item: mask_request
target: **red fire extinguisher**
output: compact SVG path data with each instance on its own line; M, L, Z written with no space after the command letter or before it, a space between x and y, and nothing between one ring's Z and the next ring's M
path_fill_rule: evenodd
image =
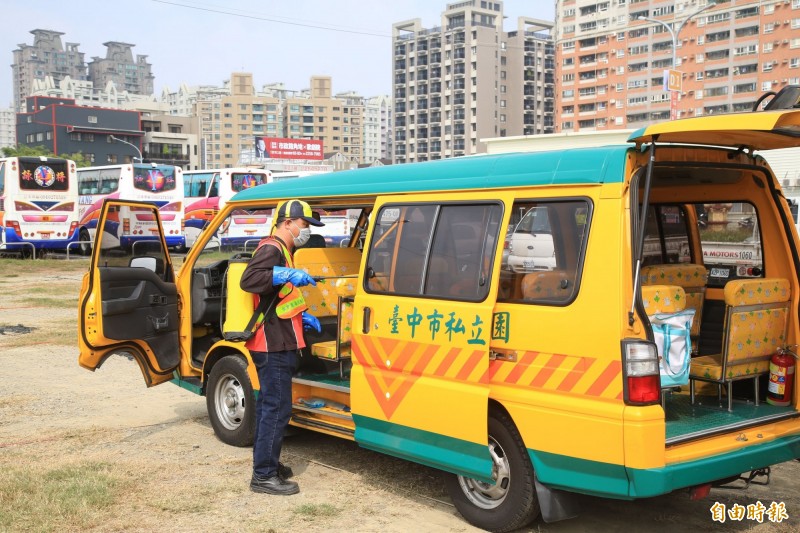
M788 406L791 402L795 375L796 359L797 355L787 348L779 348L777 352L771 358L769 367L770 371L767 395L767 403L778 406Z

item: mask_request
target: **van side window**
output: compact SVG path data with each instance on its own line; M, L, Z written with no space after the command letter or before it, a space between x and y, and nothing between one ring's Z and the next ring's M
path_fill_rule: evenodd
M644 244L644 251L642 265L692 263L685 211L682 207L675 205L652 205L648 211ZM698 220L702 220L702 215L698 211Z
M371 292L389 293L475 301L484 299L488 293L491 261L498 238L502 209L498 204L447 205L398 205L384 206L378 214L367 264L366 289Z
M511 218L505 238L498 301L563 305L572 301L577 293L580 269L584 256L590 220L590 202L583 200L564 201L521 201L514 204Z

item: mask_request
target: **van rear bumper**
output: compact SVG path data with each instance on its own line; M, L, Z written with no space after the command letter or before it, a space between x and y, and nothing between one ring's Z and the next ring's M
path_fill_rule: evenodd
M658 469L649 469L645 470L629 469L631 496L637 498L654 496L667 493L674 490L728 478L746 472L800 458L800 435L793 435L779 438L762 444L756 444L737 450L701 459L674 464Z
M528 449L538 480L549 487L601 497L631 500L662 495L680 489L724 479L746 472L800 458L800 433L712 456L668 465L662 468L638 469L581 459Z

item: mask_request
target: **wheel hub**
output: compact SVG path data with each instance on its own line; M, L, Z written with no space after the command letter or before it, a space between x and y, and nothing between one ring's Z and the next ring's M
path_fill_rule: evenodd
M221 377L214 392L216 397L217 417L224 427L229 430L235 430L240 426L244 419L244 391L242 386L235 376L227 374Z
M483 509L493 509L502 504L508 493L510 486L510 469L507 457L503 449L494 439L490 438L489 451L493 463L492 470L492 479L496 480L493 484L469 478L458 476L459 485L467 498L476 506Z

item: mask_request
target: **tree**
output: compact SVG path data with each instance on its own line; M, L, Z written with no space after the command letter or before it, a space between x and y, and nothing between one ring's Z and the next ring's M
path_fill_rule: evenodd
M2 152L5 157L39 157L37 156L55 157L52 151L49 150L43 146L35 146L19 145L16 147L3 147Z
M0 151L2 151L4 157L37 157L41 156L50 157L56 157L73 160L78 168L91 166L91 162L84 154L80 152L69 154L61 154L57 155L43 146L35 146L19 145L16 147L3 147Z

